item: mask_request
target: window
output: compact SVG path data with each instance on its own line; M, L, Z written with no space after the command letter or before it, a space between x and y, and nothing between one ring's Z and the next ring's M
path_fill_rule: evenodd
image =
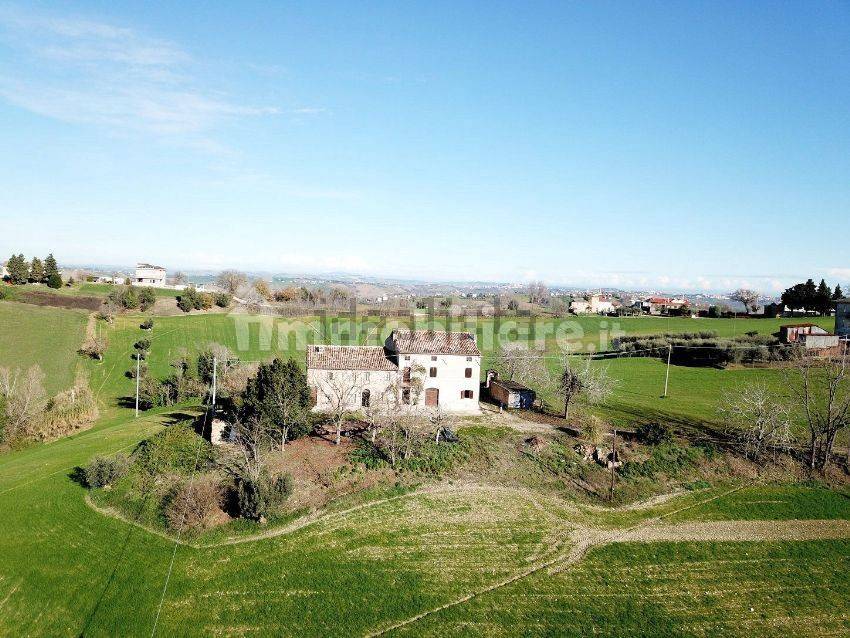
M467 362L471 362L473 359L473 357L470 356L466 357L466 359Z
M465 378L471 378L472 376L472 368L466 368L465 371Z
M410 356L409 355L405 355L404 358L405 361L409 361L410 360Z
M370 379L370 374L369 372L365 372L364 374L364 378L367 383Z
M409 388L403 388L402 391L402 403L406 405L410 404L410 399L411 395L410 390Z
M461 398L464 399L472 399L473 397L473 391L471 390L462 390L461 393Z
M366 407L366 408L370 407L370 389L366 389L362 391L361 402L362 407Z
M432 355L431 357L431 361L437 361L437 356Z
M403 370L403 382L408 383L411 381L411 368L406 366Z
M318 389L315 387L311 387L310 390L310 398L311 404L312 406L316 406L318 401Z
M334 374L333 372L329 372L328 374L328 378L329 380L333 380L334 376Z
M430 377L437 377L437 368L435 367L431 367L430 370Z

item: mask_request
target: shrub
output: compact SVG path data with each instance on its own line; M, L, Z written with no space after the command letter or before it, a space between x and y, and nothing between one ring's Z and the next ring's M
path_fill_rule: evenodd
M135 309L139 307L139 299L136 291L132 286L126 285L118 288L110 292L107 298L111 303L120 308L126 310Z
M61 392L49 401L37 427L34 433L35 438L43 441L55 439L68 434L94 421L99 413L96 399L88 384L88 380L85 376L79 375L71 389Z
M134 347L136 350L144 352L150 350L151 341L148 339L142 339L135 342Z
M127 456L119 455L111 457L96 456L83 470L83 476L86 486L93 488L101 488L112 484L127 474L129 467Z
M143 441L138 445L133 455L136 466L150 474L155 475L170 471L185 475L208 468L214 458L214 451L211 444L195 432L190 423L181 423L170 427Z
M6 299L8 295L7 291L2 287L0 287L0 300Z
M253 520L260 520L282 505L292 492L292 481L291 476L287 474L281 475L273 479L264 471L256 480L245 477L238 477L236 484L237 507L241 517Z
M104 336L90 335L81 346L78 352L83 355L98 360L102 360L107 346L107 341Z
M643 423L638 426L636 432L639 439L643 442L649 445L658 445L672 442L673 438L673 431L670 425L663 423L651 422L649 423Z
M143 330L150 330L153 328L154 324L154 320L149 318L140 324L140 328Z
M156 301L156 296L154 291L152 288L144 287L138 294L138 302L141 310L144 311L148 310Z
M214 295L210 293L199 293L198 298L198 303L196 306L197 309L202 309L207 310L213 307L214 301Z
M609 429L605 423L598 417L591 415L582 423L582 428L585 440L594 445L598 445L602 443L606 430Z
M61 276L57 273L53 273L48 277L47 286L53 289L57 289L61 288L63 284Z
M176 531L184 531L205 529L210 526L216 513L221 509L223 498L223 492L218 482L208 477L202 477L185 484L175 493L165 509L165 515L168 527Z
M231 304L232 298L228 293L217 293L214 297L214 301L216 306L223 308L227 307Z

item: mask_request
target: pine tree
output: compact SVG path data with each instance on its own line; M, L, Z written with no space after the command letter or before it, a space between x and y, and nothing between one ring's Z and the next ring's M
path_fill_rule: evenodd
M31 282L41 283L44 279L44 269L42 261L38 257L33 257L30 266L29 278Z
M832 291L823 278L821 280L816 290L815 297L815 302L816 310L821 314L827 314L831 306Z
M59 275L58 265L52 253L45 258L44 263L44 276L45 280L49 280L53 275Z
M834 299L832 300L837 300L842 299L844 295L842 290L840 284L836 284L836 285L832 298Z
M7 270L8 270L11 283L17 285L21 285L26 284L29 276L29 267L22 253L18 255L14 255L7 261Z

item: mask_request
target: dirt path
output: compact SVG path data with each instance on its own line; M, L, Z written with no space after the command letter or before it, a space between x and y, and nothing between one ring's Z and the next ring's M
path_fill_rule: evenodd
M618 538L613 542L712 541L801 541L827 539L850 538L850 520L792 520L776 521L754 520L752 521L729 521L691 522L668 525L652 525L633 530Z

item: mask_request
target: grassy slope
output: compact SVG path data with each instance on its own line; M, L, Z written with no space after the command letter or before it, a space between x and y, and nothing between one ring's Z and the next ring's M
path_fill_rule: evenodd
M26 368L36 363L40 365L46 376L45 386L49 393L53 394L70 386L79 357L76 352L83 340L87 316L86 312L35 306L4 301L0 305L0 366Z
M95 455L129 447L162 426L170 411L146 414L135 422L124 409L113 407L96 428L67 439L0 457L0 612L0 635L149 635L173 554L175 561L159 624L159 635L206 635L217 632L292 635L355 635L396 622L520 570L552 548L561 522L523 497L467 493L462 496L411 496L320 522L288 536L210 549L177 548L170 541L95 513L84 504L83 489L67 477L72 468ZM580 634L595 626L601 634L700 635L719 622L728 634L789 635L848 630L840 603L849 595L846 541L771 544L669 544L611 546L592 551L586 562L559 576L545 571L411 626L406 633ZM211 340L229 345L245 359L267 358L279 352L295 353L294 343L280 343L274 331L269 350L260 346L258 326L253 325L247 349L238 350L232 317L214 315L158 318L153 333L141 332L138 317L121 317L109 331L110 345L104 363L89 362L94 386L107 405L132 392L132 382L122 375L131 365L132 342L146 336L153 340L150 363L155 374L167 374L169 361L183 347L196 351ZM791 509L764 502L753 509L760 517L849 516L843 496L783 488L778 492L743 491L678 515L683 518L738 518L752 501L786 501ZM630 400L652 402L658 365L652 361L616 361L628 383L617 392L624 402L641 382L647 386ZM663 408L696 417L708 410L684 399L663 402ZM670 386L676 397L689 369L677 369ZM652 325L636 319L627 329L640 332ZM629 523L654 511L628 514ZM689 494L680 501L694 503L701 495ZM708 371L721 377L738 371ZM670 502L658 511L670 511L678 505ZM706 387L698 377L690 388ZM770 331L772 322L757 322Z

